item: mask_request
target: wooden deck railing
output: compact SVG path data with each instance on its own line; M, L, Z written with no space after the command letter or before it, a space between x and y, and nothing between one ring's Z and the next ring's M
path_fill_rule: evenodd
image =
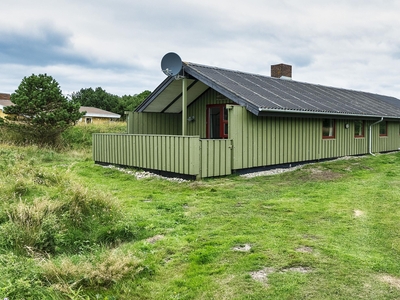
M93 134L93 158L96 163L106 163L175 173L196 176L197 178L219 176L231 174L231 140L202 140L197 136L154 135L124 134Z

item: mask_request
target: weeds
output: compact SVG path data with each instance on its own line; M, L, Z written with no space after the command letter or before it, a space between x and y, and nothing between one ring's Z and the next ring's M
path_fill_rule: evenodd
M136 276L145 271L145 268L140 260L130 254L124 253L118 250L104 251L99 256L79 257L74 260L67 257L52 261L48 260L42 264L43 276L50 285L63 292L68 292L69 288L77 289L83 287L92 289L107 288L124 278L128 277L132 279Z

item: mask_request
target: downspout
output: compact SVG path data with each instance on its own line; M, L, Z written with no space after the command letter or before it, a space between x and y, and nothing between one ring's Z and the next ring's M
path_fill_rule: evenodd
M369 154L373 155L374 156L376 155L372 153L372 126L373 126L383 121L384 118L382 116L381 119L378 121L374 123L369 126Z

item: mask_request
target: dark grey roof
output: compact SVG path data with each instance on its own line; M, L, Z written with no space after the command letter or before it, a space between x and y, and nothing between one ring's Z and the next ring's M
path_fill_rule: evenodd
M200 94L210 87L238 104L244 106L255 115L263 115L275 113L313 115L329 115L344 116L400 118L400 100L396 98L370 93L299 82L293 80L273 78L268 76L247 73L185 62L183 66L183 72L189 79L189 87L197 91L192 97L189 88L189 105ZM181 90L181 81L167 78L144 102L136 111L180 112ZM174 104L171 104L167 96L174 97Z

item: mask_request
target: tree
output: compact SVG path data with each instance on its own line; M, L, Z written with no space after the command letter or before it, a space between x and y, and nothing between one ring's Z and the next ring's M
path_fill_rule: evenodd
M125 95L121 97L121 101L125 111L132 111L136 109L136 107L140 105L151 93L149 90L146 90L138 94L131 96Z
M74 125L85 113L79 112L80 106L79 102L67 99L63 94L57 81L46 74L33 75L28 77L24 77L17 90L11 96L11 100L14 105L3 108L6 115L6 126L20 134L26 141L39 144L52 145L57 144L62 132L69 127Z

